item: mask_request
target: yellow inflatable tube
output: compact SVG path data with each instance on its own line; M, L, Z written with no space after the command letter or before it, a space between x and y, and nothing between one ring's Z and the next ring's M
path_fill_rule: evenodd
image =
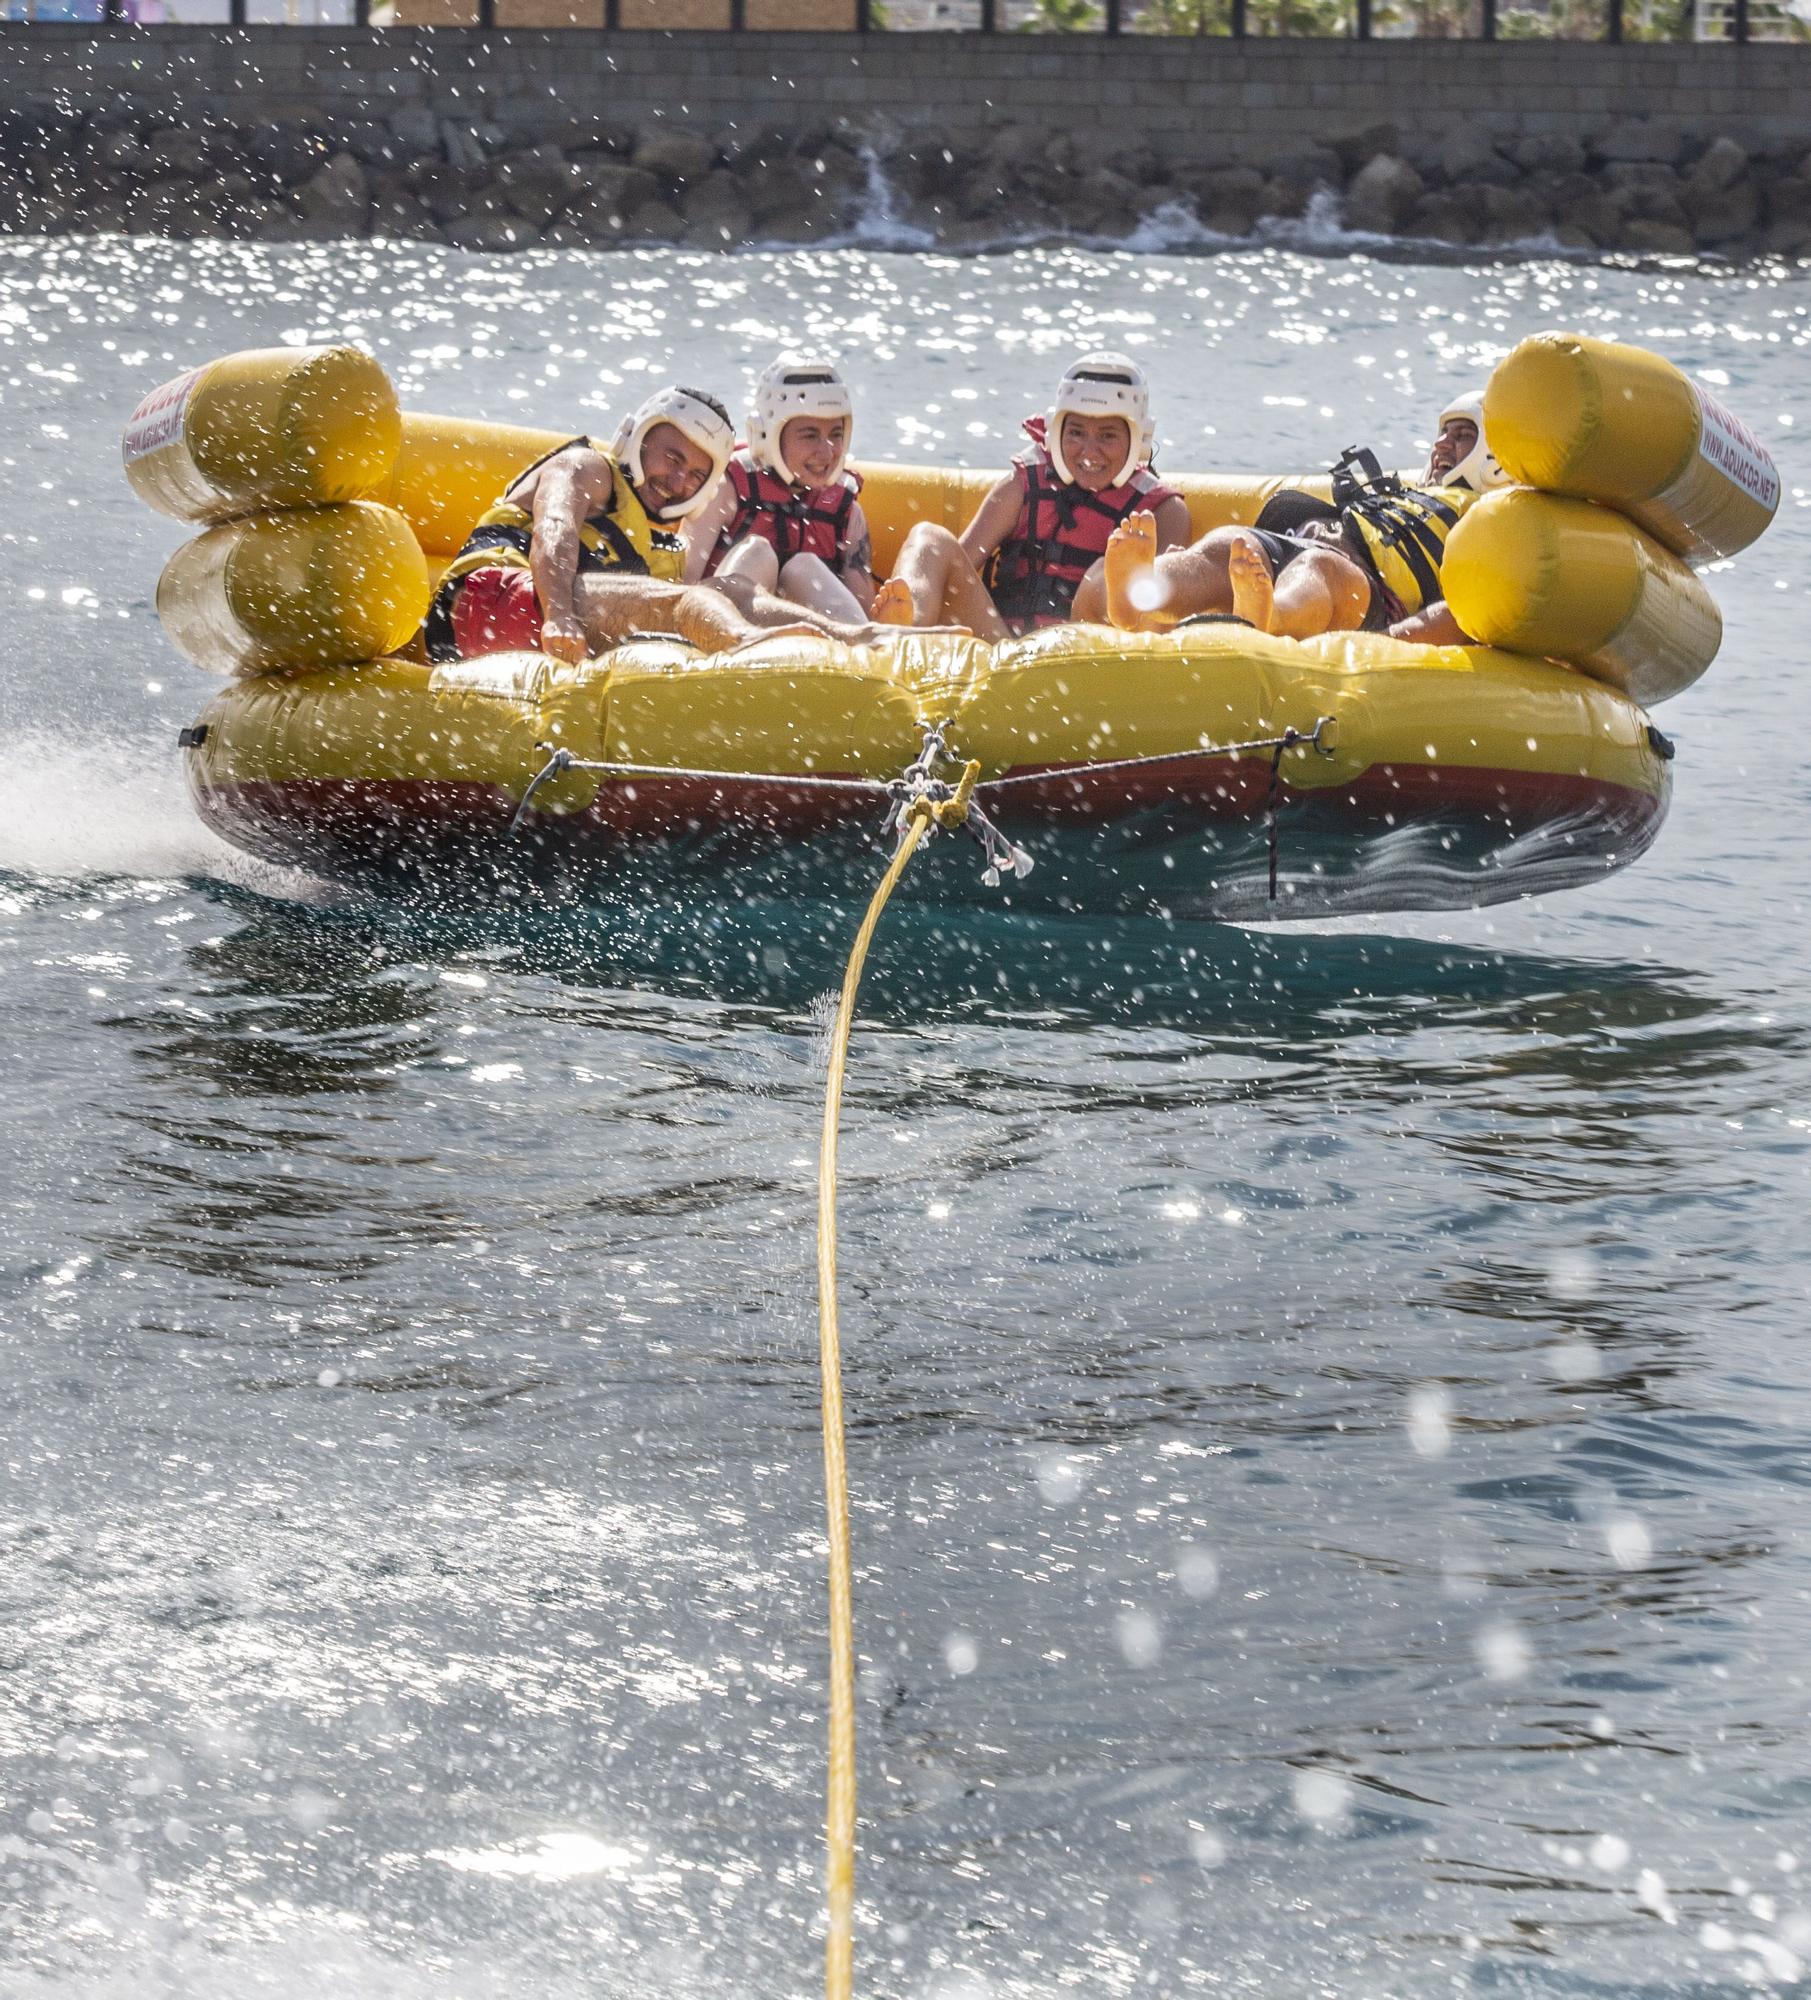
M261 509L319 505L360 499L380 488L393 472L401 433L396 395L380 363L355 348L341 347L252 350L211 362L158 387L138 405L122 437L126 477L141 500L158 511L188 522L212 523Z
M1495 369L1485 391L1485 425L1490 447L1509 476L1530 486L1614 505L1679 555L1695 561L1732 555L1755 541L1770 523L1781 501L1781 481L1771 456L1751 432L1705 389L1654 353L1576 335L1549 332L1525 340Z
M678 866L708 890L768 854L790 894L833 883L841 857L867 873L882 800L790 785L794 774L894 779L919 753L923 717L943 722L953 755L982 764L981 804L1036 856L1036 873L1011 890L1015 906L1104 914L1164 911L1182 917L1470 906L1593 880L1636 857L1655 836L1669 799L1667 747L1626 696L1570 670L1484 648L1412 648L1375 636L1345 635L1300 644L1217 625L1157 636L1061 628L999 648L906 635L897 646L850 649L792 634L713 660L666 641L637 642L577 668L522 654L436 667L405 660L231 682L189 733L188 776L205 820L250 851L336 871L430 864L629 868ZM1266 896L1263 828L1272 786L1270 754L1231 749L1293 728L1306 738L1331 717L1320 744L1297 743L1278 760L1285 882L1277 905ZM585 758L654 767L655 775L568 771L539 786L523 827L512 819L555 744ZM933 893L982 894L978 869L962 842L925 880Z
M196 764L221 785L479 782L517 799L554 742L585 758L685 769L896 777L918 750L921 716L940 718L956 754L981 760L984 784L1007 774L1125 758L1161 759L1338 715L1331 755L1292 751L1286 770L1293 791L1341 793L1380 770L1384 789L1406 790L1411 775L1460 788L1469 772L1502 784L1564 776L1659 798L1666 776L1639 712L1616 692L1568 671L1481 648L1404 647L1379 636L1347 635L1300 643L1215 627L1171 636L1054 632L1002 648L918 640L884 651L781 636L746 654L704 660L676 643L641 641L578 667L519 653L437 667L407 660L232 683L210 706ZM570 772L535 802L555 818L584 807L604 786L619 794L630 817L655 797L656 784Z
M217 526L175 552L160 577L155 602L165 629L184 655L204 670L233 673L334 665L395 652L408 644L426 612L431 586L430 569L406 520L390 509L367 501L257 515Z
M1674 555L1618 513L1586 502L1514 487L1489 494L1465 514L1447 542L1442 572L1449 606L1462 628L1482 643L1525 654L1564 658L1650 707L1688 688L1707 668L1721 645L1722 617L1706 586Z

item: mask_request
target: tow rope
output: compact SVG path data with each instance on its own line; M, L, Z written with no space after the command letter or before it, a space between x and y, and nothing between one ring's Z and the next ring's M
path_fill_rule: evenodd
M895 780L742 772L579 759L564 748L539 743L549 759L527 786L509 826L517 832L539 787L563 771L582 770L624 778L643 776L840 790L892 800L882 832L895 836L894 852L869 902L846 962L830 1038L818 1164L817 1258L821 1417L828 1553L829 1671L828 1764L826 1795L826 2000L852 2000L857 1792L852 1557L837 1274L837 1178L841 1112L855 1006L870 946L888 902L922 841L941 830L967 830L984 848L986 883L1029 875L1033 858L1002 834L976 801L981 763L967 759L955 785L937 776L937 766L951 757L941 726L922 722L923 744L915 761ZM1337 718L1323 715L1310 732L1288 727L1278 736L1093 764L1058 766L990 781L994 791L1179 761L1271 751L1267 800L1271 899L1277 891L1277 815L1282 757L1298 745L1334 755Z
M934 766L945 753L941 732L926 725L925 745L886 824L898 834L896 850L869 903L847 960L831 1036L818 1169L817 1257L822 1425L829 1564L830 1711L826 1824L827 1868L826 2000L849 2000L852 1989L856 1821L855 1663L852 1600L852 1567L837 1284L837 1168L842 1098L856 999L871 942L885 907L922 839L938 830L964 827L977 811L972 802L981 764L968 760L954 789L934 776ZM999 864L987 839L989 876L997 881ZM1029 859L1023 856L1015 874L1029 871Z

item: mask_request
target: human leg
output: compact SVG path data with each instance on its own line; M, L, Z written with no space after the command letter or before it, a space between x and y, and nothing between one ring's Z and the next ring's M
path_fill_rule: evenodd
M873 615L877 621L926 627L949 621L966 628L977 637L996 643L1011 636L975 566L955 535L940 525L920 522L909 532L891 577L877 595ZM909 605L909 619L898 614Z
M775 591L779 587L781 564L772 544L753 534L733 544L710 579L720 585L728 581L743 580L751 590Z
M708 585L690 586L654 578L604 574L582 575L574 591L574 604L593 653L601 652L641 632L677 636L708 652L724 651L766 635L761 626L742 611L729 593Z
M875 643L885 634L877 623L841 621L753 588L742 578L738 586L751 592L746 609L715 583L685 585L665 580L604 574L581 577L573 598L593 654L641 633L677 636L709 653L723 652L784 633L821 636L850 645Z
M1277 591L1277 582L1269 559L1255 538L1238 534L1229 544L1227 552L1227 571L1233 612L1262 633L1274 631Z
M1109 623L1106 581L1106 564L1104 558L1090 566L1078 586L1071 610L1071 621L1080 624Z
M1187 548L1156 556L1154 524L1148 514L1134 514L1113 531L1104 562L1104 594L1111 622L1124 630L1163 630L1192 615L1233 610L1228 560L1235 542L1245 539L1242 530L1216 529Z
M854 624L864 622L867 615L854 595L821 558L807 553L792 557L779 567L778 594L786 600L842 622Z

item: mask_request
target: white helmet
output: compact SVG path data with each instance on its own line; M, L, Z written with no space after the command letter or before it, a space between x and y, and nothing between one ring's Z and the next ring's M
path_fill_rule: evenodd
M747 422L747 449L756 466L794 483L781 451L781 436L786 423L796 418L841 419L849 426L843 447L825 483L833 483L844 470L853 421L852 398L832 363L815 357L784 353L763 371L757 382Z
M1483 391L1473 391L1451 399L1438 416L1437 433L1456 419L1465 419L1476 427L1476 441L1471 451L1455 463L1441 481L1442 485L1482 492L1512 483L1488 447L1485 432Z
M639 489L644 483L642 448L649 433L661 423L669 423L712 460L713 473L690 500L659 509L658 518L668 520L683 518L702 506L723 474L735 446L734 432L726 413L699 391L669 385L651 395L623 421L614 441L614 453L630 483Z
M1122 485L1150 460L1153 442L1148 386L1142 370L1127 355L1102 351L1082 357L1066 370L1046 422L1046 450L1059 477L1070 483L1074 476L1062 453L1061 432L1064 414L1122 418L1129 427L1129 454L1109 484Z

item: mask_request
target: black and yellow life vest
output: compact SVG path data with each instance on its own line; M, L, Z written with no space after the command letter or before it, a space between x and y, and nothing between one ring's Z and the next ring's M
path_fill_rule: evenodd
M564 441L525 469L511 484L510 493L558 454L579 445L597 452L610 464L614 483L609 501L580 524L579 574L613 572L678 581L682 576L684 552L680 537L650 517L611 450L586 435ZM534 525L532 513L507 494L487 509L439 580L425 626L429 659L457 658L451 635L451 602L458 583L479 567L529 568Z
M1440 575L1447 537L1478 495L1468 489L1410 486L1381 470L1375 455L1367 451L1347 451L1333 470L1333 499L1345 525L1347 542L1361 558L1375 580L1405 614L1421 610L1445 597Z

